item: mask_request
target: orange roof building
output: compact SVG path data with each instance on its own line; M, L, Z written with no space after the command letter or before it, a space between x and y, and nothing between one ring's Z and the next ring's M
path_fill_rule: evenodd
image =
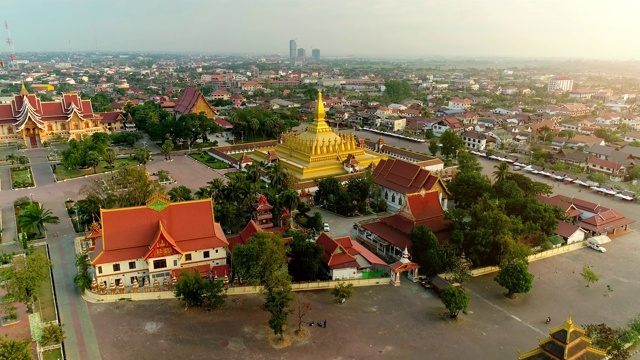
M381 187L383 196L387 202L388 207L392 210L398 210L406 204L407 200L407 194L424 193L431 191L436 190L439 198L439 202L443 208L447 209L447 200L450 194L441 178L424 169L416 164L397 159L381 160L374 170L373 174L376 183Z
M603 359L607 358L607 354L606 350L598 348L592 345L592 339L586 336L585 330L575 325L570 317L563 324L549 331L550 336L542 340L538 340L539 344L537 348L528 352L519 354L518 360L535 360L576 359Z
M50 140L57 136L66 139L81 139L83 135L90 135L96 132L107 132L102 123L102 117L98 114L93 112L90 100L82 100L78 94L64 94L60 100L54 101L42 101L34 94L29 94L23 84L21 95L16 95L10 103L0 105L0 142L4 144L14 143L23 143L29 148L34 148L42 146L42 142Z
M409 236L414 226L424 225L433 232L440 243L446 242L450 235L448 227L448 222L439 201L439 195L437 191L431 191L423 194L417 193L407 195L407 201L399 212L390 216L382 217L375 221L361 224L358 233L358 238L370 244L379 253L392 258L401 259L405 249L411 250L411 243Z
M327 234L323 232L315 242L324 249L323 258L324 262L327 266L332 280L344 279L363 278L362 272L365 271L382 268L387 268L387 264L359 243L346 236L334 239Z
M148 201L146 206L101 210L101 236L95 240L95 248L91 257L91 264L94 268L98 283L114 281L117 286L121 283L128 287L136 280L140 286L153 282L156 278L161 284L165 277L179 277L181 270L195 268L204 276L211 276L214 271L217 276L230 275L227 263L227 252L228 242L220 225L214 219L212 200L208 199L171 203L166 195L157 195Z

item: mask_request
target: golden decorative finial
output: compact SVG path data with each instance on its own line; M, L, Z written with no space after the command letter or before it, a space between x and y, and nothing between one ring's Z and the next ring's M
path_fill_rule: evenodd
M26 88L24 84L24 82L22 82L22 88L21 86L20 96L25 96L29 95L29 93Z
M318 97L316 107L314 113L314 115L315 119L320 120L324 120L325 118L325 111L322 99L322 95L321 91L318 91Z

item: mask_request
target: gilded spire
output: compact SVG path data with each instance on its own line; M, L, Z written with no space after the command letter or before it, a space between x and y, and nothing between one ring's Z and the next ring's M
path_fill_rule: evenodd
M314 116L316 120L324 120L325 118L325 111L322 99L322 94L319 90L318 93L318 97L316 107L314 112Z
M20 96L25 96L29 95L29 93L26 88L24 84L24 82L22 82L22 88L21 86Z

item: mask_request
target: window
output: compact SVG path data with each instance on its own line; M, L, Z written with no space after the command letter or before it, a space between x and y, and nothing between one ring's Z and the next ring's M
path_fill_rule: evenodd
M61 124L60 128L62 129L60 130L66 131L66 124Z
M203 258L205 258L205 259L210 257L210 251L204 251L203 254Z
M120 264L113 264L113 271L115 272L120 271Z
M186 254L185 257L185 261L191 261L192 259L192 254Z
M130 261L128 265L129 265L129 269L136 269L136 262L134 261Z
M178 260L173 260L173 266L176 267L178 266Z
M219 249L215 249L215 252L218 253L219 251Z
M53 128L51 124L47 125L47 131L51 132L52 130L53 132Z
M14 134L14 131L12 127L9 127L8 129L8 133L9 135Z
M132 277L130 277L130 283L132 284L138 279L134 276Z
M98 274L102 274L102 267L100 266L97 267Z
M167 264L166 259L162 259L160 260L154 260L153 263L153 268L155 269L166 268L167 266Z

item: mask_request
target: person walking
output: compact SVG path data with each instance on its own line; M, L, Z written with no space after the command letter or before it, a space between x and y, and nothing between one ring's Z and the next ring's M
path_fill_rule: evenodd
M323 326L325 329L327 326L327 322L325 318Z

